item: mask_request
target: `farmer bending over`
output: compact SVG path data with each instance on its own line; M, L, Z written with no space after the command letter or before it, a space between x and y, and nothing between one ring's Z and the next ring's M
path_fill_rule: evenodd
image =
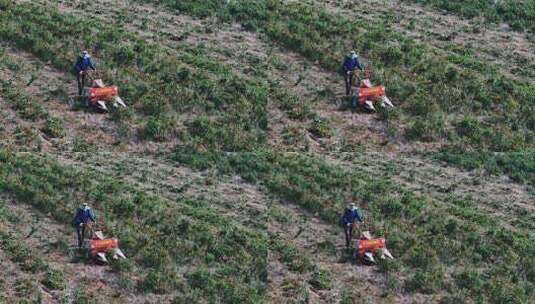
M351 51L351 52L345 59L343 65L345 83L346 91L346 95L350 95L351 87L353 86L354 72L357 68L362 71L364 69L363 68L358 59L358 56L355 51Z
M353 227L356 221L362 222L363 221L363 217L361 213L356 206L355 203L351 203L345 210L344 214L342 218L342 223L343 223L346 242L346 247L349 247L353 234Z
M91 209L87 203L83 203L83 205L77 209L77 211L73 223L76 228L78 240L78 247L81 248L83 243L85 232L86 225L90 222L95 223L95 217Z
M96 70L92 63L91 58L87 51L83 51L78 57L77 59L74 67L76 75L78 86L78 94L82 96L82 91L85 85L86 77L87 72L89 69Z

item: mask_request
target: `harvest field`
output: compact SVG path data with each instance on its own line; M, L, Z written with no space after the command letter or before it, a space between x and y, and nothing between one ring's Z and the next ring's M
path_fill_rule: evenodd
M535 303L535 1L349 0L183 0L0 0L0 303ZM345 95L341 64L349 50L356 50L365 66L372 70L371 82L384 86L395 108L377 108L376 114L353 108ZM78 94L72 66L81 50L88 50L105 83L115 85L128 106L103 113L87 108ZM85 201L93 208L100 228L109 236L117 237L126 257L101 266L76 246L76 233L71 224L76 210ZM346 248L340 218L349 202L355 202L365 216L355 233L366 231L384 239L393 257L369 266L355 259L353 249Z

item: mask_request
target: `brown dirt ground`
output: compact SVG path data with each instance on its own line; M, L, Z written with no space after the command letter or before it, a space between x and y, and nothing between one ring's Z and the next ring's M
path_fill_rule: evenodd
M0 303L19 303L25 300L30 300L30 298L37 298L37 295L21 294L22 293L16 289L21 282L32 282L32 275L24 272L19 266L11 261L6 253L0 249L0 266L2 269L3 276L0 280L0 288L2 291L0 294ZM47 296L41 284L37 285L34 284L34 290L43 297L42 303L51 303L51 296Z

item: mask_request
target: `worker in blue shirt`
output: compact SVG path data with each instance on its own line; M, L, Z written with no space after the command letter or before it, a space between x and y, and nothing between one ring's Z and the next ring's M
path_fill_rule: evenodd
M89 69L96 70L91 60L91 58L87 51L83 51L78 57L74 66L75 73L76 75L78 86L78 94L82 96L82 92L85 85L86 77L87 72Z
M73 220L73 224L76 228L78 240L78 247L81 248L82 246L85 233L85 229L88 223L91 222L96 223L95 217L91 209L87 203L83 203L83 205L77 209L75 216Z
M353 234L353 227L356 221L361 222L363 222L363 216L360 211L356 206L355 203L351 203L345 210L342 219L342 223L344 227L344 231L346 242L346 247L349 247Z
M358 56L355 51L351 51L351 52L348 57L347 55L346 57L343 64L344 78L345 79L346 95L350 95L351 89L353 85L354 73L355 69L363 70L363 66L361 65L359 61Z

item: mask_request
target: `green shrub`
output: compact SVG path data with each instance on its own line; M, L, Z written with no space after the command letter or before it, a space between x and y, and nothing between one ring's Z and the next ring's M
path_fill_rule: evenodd
M430 268L423 270L417 270L406 283L405 288L410 292L418 291L422 293L427 294L435 293L443 287L444 283L444 270L437 268Z
M462 291L456 291L450 294L445 295L440 301L440 304L449 304L466 303L470 302L468 297L465 292L461 290Z
M437 264L438 261L435 252L426 248L422 247L414 247L406 253L409 257L408 260L409 264L414 267L423 268L425 269L432 266Z
M174 134L176 125L176 121L174 118L165 116L153 116L148 118L146 123L141 131L141 138L158 141L164 141Z
M76 288L73 293L73 299L75 303L84 304L91 304L95 303L92 301L94 300L91 295L88 294L86 289L84 286L80 286Z
M66 282L63 273L59 271L50 269L46 272L45 277L42 281L42 284L49 288L53 290L63 290L66 286Z
M134 269L134 264L131 259L118 259L116 260L112 260L110 264L113 270L120 273L121 272L128 273L133 271Z
M386 258L388 259L377 259L378 270L385 273L390 273L394 274L402 269L402 267L401 263L397 260L393 260Z
M144 267L154 269L164 269L167 264L168 266L171 262L171 258L169 255L168 251L163 248L157 248L156 249L154 245L150 246L150 245L144 249L140 254L142 257L141 263Z
M314 118L308 130L315 136L321 138L327 138L331 136L333 132L329 124L328 120L317 117L318 118Z
M92 142L86 141L86 139L84 138L79 137L75 137L72 150L74 151L72 152L93 152L97 151L97 146Z
M455 284L461 289L471 290L472 293L477 294L481 292L484 285L484 278L476 271L468 269L460 273L455 276Z
M515 181L535 185L535 154L533 150L529 149L519 151L498 153L476 151L478 152L465 151L462 147L456 148L444 148L442 151L434 155L435 158L446 161L449 163L471 170L479 168L485 169L490 174L498 175L503 174L507 174Z
M62 119L54 117L48 117L46 121L45 125L42 131L49 136L54 138L58 138L63 137L65 133L63 121Z
M17 278L14 284L14 288L17 296L24 300L28 301L28 303L37 303L42 302L41 293L37 285L32 279L28 278Z
M0 231L0 248L4 251L9 253L11 260L19 265L23 271L27 271L33 273L37 273L42 271L47 270L48 266L44 261L36 256L28 247L24 245L19 241L12 235L8 234L3 231Z
M328 290L332 288L332 284L331 277L330 273L325 270L317 269L313 272L312 277L309 281L309 282L313 288L320 290Z
M181 287L181 282L176 272L168 270L163 271L154 269L156 270L150 270L143 280L138 284L138 290L144 293L148 293L165 294L171 291Z
M34 121L44 118L48 118L48 114L46 111L37 100L26 94L22 92L21 88L17 87L16 83L13 81L0 79L0 93L5 100L10 102L13 109L18 112L20 116L24 119L28 119Z
M41 149L42 141L38 133L32 128L28 126L17 126L14 131L14 136L17 144L23 147L28 151L40 151Z
M430 114L412 123L406 131L406 135L409 139L416 140L420 140L429 142L438 140L444 136L445 128L443 117L440 115L434 115Z

